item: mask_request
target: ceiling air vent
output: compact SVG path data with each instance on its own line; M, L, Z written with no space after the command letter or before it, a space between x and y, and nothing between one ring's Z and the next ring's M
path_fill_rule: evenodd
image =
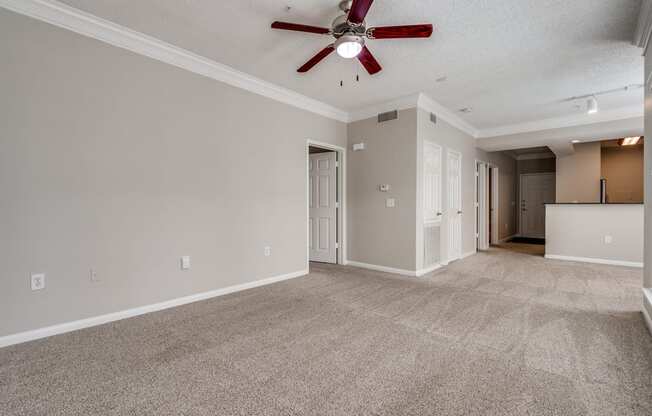
M378 122L380 123L392 120L398 119L398 112L399 111L396 110L392 111L379 114L378 115Z
M437 124L437 117L434 113L430 113L430 120L433 124Z

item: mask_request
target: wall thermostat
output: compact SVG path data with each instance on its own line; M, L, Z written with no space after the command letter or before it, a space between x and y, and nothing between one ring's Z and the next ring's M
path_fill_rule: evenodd
M379 191L382 192L388 192L390 189L390 185L388 184L383 184L379 185Z
M353 147L353 151L361 151L365 149L365 144L363 143L356 143L358 144L353 144L352 149Z

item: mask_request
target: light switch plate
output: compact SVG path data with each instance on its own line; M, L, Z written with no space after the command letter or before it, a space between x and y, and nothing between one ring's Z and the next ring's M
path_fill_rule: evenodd
M271 256L271 248L270 246L266 246L265 248L264 246L264 256L267 257Z
M182 256L181 259L181 270L188 270L191 268L190 261L190 256Z
M45 274L39 273L37 274L32 274L31 277L31 289L32 291L43 290L45 287Z
M396 202L395 198L390 198L386 199L386 207L389 208L395 208L396 204Z
M609 244L613 243L613 237L609 235L606 235L604 238L604 242L605 244Z

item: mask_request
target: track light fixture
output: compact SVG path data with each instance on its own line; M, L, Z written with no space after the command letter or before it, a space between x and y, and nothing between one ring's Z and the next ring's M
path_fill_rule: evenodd
M599 109L598 103L596 98L597 97L593 96L587 100L587 113L590 114L594 114L598 113Z

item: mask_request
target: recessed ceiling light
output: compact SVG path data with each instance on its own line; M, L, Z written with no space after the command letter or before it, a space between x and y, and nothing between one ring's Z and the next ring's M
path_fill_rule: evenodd
M641 136L636 136L634 137L627 137L619 140L619 144L622 146L629 146L638 144L641 138Z

